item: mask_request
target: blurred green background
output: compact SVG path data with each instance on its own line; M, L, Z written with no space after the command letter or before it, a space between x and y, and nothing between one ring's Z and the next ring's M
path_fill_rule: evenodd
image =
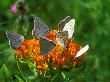
M75 32L74 37L75 41L83 46L87 44L91 45L90 46L90 48L85 57L86 62L87 61L85 70L84 70L83 74L83 78L77 77L75 81L74 79L74 82L110 82L110 9L109 4L110 6L110 0L25 0L19 3L18 3L14 0L0 0L0 82L11 82L6 80L5 81L6 77L4 71L5 66L2 65L5 64L9 70L12 70L10 74L14 75L15 71L14 73L13 67L16 68L16 63L13 50L9 47L8 42L8 40L5 33L7 29L8 30L14 31L24 35L26 39L31 38L32 38L31 31L33 28L33 17L36 16L40 17L49 27L49 28L56 29L59 22L67 16L69 15L70 16L76 20L75 28ZM10 7L15 4L17 5L17 13L13 13L10 11ZM28 75L28 67L26 68L27 67L23 68ZM13 79L17 79L14 76L13 77Z

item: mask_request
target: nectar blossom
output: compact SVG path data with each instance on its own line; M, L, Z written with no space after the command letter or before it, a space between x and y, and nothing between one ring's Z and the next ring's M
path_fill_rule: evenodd
M15 4L11 6L10 11L10 12L15 13L17 12L16 4Z

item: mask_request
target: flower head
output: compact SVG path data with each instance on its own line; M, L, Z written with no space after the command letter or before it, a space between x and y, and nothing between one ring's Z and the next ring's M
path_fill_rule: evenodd
M62 68L66 67L71 68L73 67L75 62L76 62L76 58L78 53L79 50L80 52L81 46L76 43L75 41L71 40L69 40L67 46L68 44L67 48L64 49L61 45L57 44L55 36L56 36L57 30L53 30L49 32L45 37L53 41L54 43L55 41L56 47L46 55L42 56L44 55L40 54L40 49L39 40L35 39L25 40L22 42L22 44L18 50L16 50L16 54L20 59L24 57L28 59L32 59L35 63L38 69L43 73L44 73L47 68L50 61L51 59L51 64L53 67L54 68ZM83 54L85 53L80 53Z
M11 6L10 11L10 12L15 13L17 12L16 4L15 4Z
M15 3L11 6L10 11L10 12L14 13L19 12L20 13L24 13L28 10L27 9L26 5L25 5L23 0L19 0L15 1Z

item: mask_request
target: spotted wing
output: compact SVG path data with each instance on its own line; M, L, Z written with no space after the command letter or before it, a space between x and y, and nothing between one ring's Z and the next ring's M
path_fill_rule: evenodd
M44 36L45 35L49 32L49 28L48 27L39 17L35 17L34 22L34 30L33 28L32 33L33 37L39 39L39 38Z
M40 50L42 55L44 55L48 53L56 46L55 43L45 38L40 38Z
M17 33L8 31L7 30L6 34L9 40L9 45L14 49L18 49L20 47L21 43L24 39L25 38L21 35Z

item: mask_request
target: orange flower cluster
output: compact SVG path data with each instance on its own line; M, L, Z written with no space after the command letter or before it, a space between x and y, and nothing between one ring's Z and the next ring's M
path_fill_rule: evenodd
M57 30L53 30L51 31L44 37L48 38L48 39L53 41L56 45L57 46L46 55L44 55L40 54L40 47L39 40L37 39L24 40L22 43L22 44L18 50L16 50L16 55L17 55L19 59L25 58L30 59L34 61L38 69L43 73L45 72L48 67L49 62L53 67L54 68L62 68L66 67L70 68L74 66L74 64L80 61L81 60L76 61L77 59L76 60L75 56L78 50L79 51L81 48L81 46L80 46L73 41L74 40L70 40L69 39L67 48L64 49L63 47L56 43L56 36Z

